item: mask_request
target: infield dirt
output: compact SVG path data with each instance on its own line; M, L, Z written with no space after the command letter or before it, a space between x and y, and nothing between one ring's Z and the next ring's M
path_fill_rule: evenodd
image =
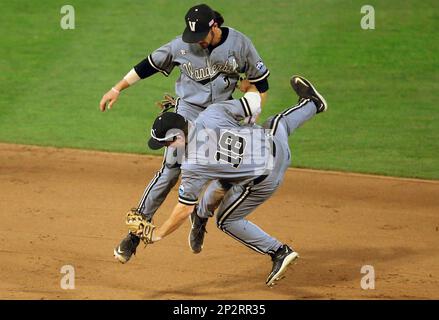
M0 299L392 299L439 298L439 182L319 171L290 169L282 186L274 196L250 215L249 219L280 240L292 245L302 256L297 263L289 268L285 278L271 290L263 283L271 268L270 259L251 250L227 236L215 227L214 221L209 221L204 250L198 255L192 254L187 243L189 222L163 241L145 248L140 246L136 256L127 264L123 265L115 261L112 255L113 249L125 234L124 217L128 209L136 206L144 188L161 164L161 157L0 144ZM168 217L177 199L177 184L155 216L154 222L159 225ZM59 284L63 276L60 271L64 265L72 265L75 271L75 290L62 290ZM360 285L363 265L372 265L375 271L375 290L363 290Z

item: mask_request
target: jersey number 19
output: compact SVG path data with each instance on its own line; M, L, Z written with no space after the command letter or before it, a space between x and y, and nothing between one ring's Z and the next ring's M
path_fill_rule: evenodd
M225 162L231 165L235 168L238 168L242 161L244 152L246 146L246 142L244 137L235 134L229 131L226 131L221 135L218 146L218 150L215 155L215 160Z

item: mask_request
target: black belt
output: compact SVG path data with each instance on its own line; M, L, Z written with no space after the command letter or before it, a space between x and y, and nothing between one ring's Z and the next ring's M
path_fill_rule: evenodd
M253 185L257 185L263 181L268 177L268 174L263 174L265 175L260 175L260 176L253 180Z
M276 155L276 145L274 141L273 139L273 141L272 154L274 158Z

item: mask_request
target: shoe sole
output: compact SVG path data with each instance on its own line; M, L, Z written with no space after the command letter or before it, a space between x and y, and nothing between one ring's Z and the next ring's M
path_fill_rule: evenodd
M294 87L294 79L296 79L296 78L306 86L310 88L315 96L321 101L322 101L324 107L322 111L319 112L325 112L327 109L328 108L327 103L323 96L317 91L310 81L303 77L296 75L291 77L290 82L291 85L294 90L297 94L297 92ZM305 98L310 98L308 97L302 97Z
M124 264L130 260L128 258L128 260L121 255L116 251L116 249L113 250L114 258L117 260L121 263Z
M189 233L188 239L188 243L190 248L192 252L192 253L197 254L198 254L202 251L203 247L203 245L202 245L200 250L198 251L194 250L191 245L191 234L193 226L192 215L192 213L189 217L190 222L191 226L191 229Z
M271 279L271 280L266 283L268 285L266 286L272 287L275 283L277 281L283 278L283 276L286 271L288 266L294 261L298 258L299 258L299 254L297 252L293 252L285 258L280 269L279 270Z

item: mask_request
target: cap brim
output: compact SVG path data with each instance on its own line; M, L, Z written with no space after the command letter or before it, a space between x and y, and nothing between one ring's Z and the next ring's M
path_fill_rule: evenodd
M186 27L184 31L182 36L182 40L187 43L196 43L201 41L205 39L209 32L209 30L205 31L206 32L195 33L190 30L190 28Z
M165 144L164 142L160 142L153 138L150 138L148 142L148 147L153 150L156 150L160 149L165 146Z

